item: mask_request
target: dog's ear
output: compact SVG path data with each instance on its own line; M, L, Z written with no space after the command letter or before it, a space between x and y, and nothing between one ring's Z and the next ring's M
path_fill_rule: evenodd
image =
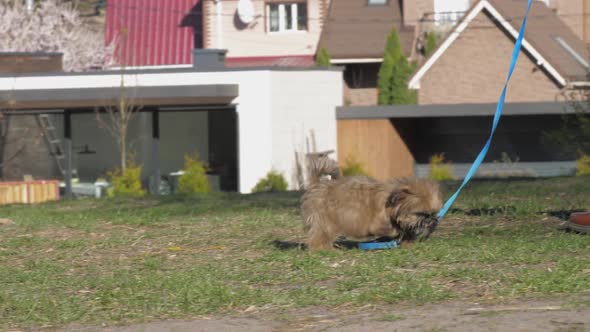
M405 199L413 194L410 189L409 187L401 187L391 192L390 196L389 196L387 204L391 207L395 206L399 204Z

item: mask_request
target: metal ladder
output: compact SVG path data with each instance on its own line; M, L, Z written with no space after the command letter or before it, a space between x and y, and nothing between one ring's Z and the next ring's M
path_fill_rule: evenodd
M50 154L53 155L60 172L65 177L65 156L62 141L59 137L56 132L56 128L52 122L49 114L38 114L37 119L38 123L43 132L43 135L48 145L50 150Z

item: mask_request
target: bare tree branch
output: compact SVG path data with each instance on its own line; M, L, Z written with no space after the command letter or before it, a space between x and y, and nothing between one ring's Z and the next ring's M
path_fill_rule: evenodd
M133 95L129 96L127 94L128 88L125 87L124 74L121 75L119 95L115 106L110 105L103 107L104 113L108 114L109 121L105 121L102 117L100 108L96 110L96 117L100 127L107 130L116 141L120 154L120 163L122 172L126 169L128 156L127 150L128 144L128 135L129 127L136 113L142 109L142 106L136 105L135 90L133 90Z
M4 165L14 159L25 149L26 145L21 145L12 155L6 158L2 158L2 162L0 164L0 168L4 167Z

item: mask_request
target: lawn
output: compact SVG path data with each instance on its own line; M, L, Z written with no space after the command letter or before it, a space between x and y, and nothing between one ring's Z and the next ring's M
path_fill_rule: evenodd
M0 227L0 329L109 323L118 324L159 319L196 317L202 315L229 315L254 308L277 312L301 308L358 308L368 305L412 305L449 301L499 302L517 298L542 298L555 295L573 295L590 291L590 237L556 230L561 218L566 218L569 211L590 209L590 178L562 178L545 180L479 181L469 185L432 238L409 249L394 249L382 251L339 250L314 254L300 249L280 249L271 243L275 240L299 242L304 240L298 213L298 193L244 195L220 194L203 197L176 197L66 201L36 206L12 206L0 208L0 217L12 219L15 224ZM446 195L458 184L446 185Z

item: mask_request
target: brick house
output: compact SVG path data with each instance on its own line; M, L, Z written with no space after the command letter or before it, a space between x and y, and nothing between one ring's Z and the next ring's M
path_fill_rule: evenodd
M341 158L353 153L372 173L381 178L413 174L424 176L429 172L428 160L433 154L443 153L454 165L457 176L462 178L486 140L497 101L505 81L514 45L527 4L527 0L480 0L474 4L449 35L418 69L409 82L410 88L418 89L418 105L402 105L378 107L342 107L337 113L339 138L354 135L355 140L339 139L338 153ZM543 133L560 128L564 115L576 113L558 97L563 91L587 87L589 55L584 42L561 20L556 12L540 1L533 3L520 56L508 89L504 114L490 150L477 176L485 176L502 172L530 176L545 176L568 175L574 173L576 154L546 143ZM506 156L519 162L514 164L499 162Z
M573 31L576 36L584 41L587 45L590 44L590 1L586 0L540 0L543 2L556 13L563 22Z
M418 104L429 104L491 103L497 101L498 93L504 84L510 61L510 57L518 31L522 18L515 18L515 13L523 13L527 1L499 0L483 0L474 5L457 27L431 56L416 72L409 82L409 87L418 90ZM549 8L543 2L533 2L523 45L523 55L520 59L512 78L510 90L505 102L527 102L554 101L564 88L570 88L585 84L588 64L588 52L582 40Z
M345 103L352 105L377 105L377 77L379 68L381 64L387 36L393 26L398 31L404 54L411 60L421 60L421 44L423 44L423 33L428 30L435 30L441 33L452 27L469 7L473 0L409 0L395 1L373 0L342 0L331 2L327 10L325 23L317 49L325 48L329 52L332 64L344 67L345 91Z

